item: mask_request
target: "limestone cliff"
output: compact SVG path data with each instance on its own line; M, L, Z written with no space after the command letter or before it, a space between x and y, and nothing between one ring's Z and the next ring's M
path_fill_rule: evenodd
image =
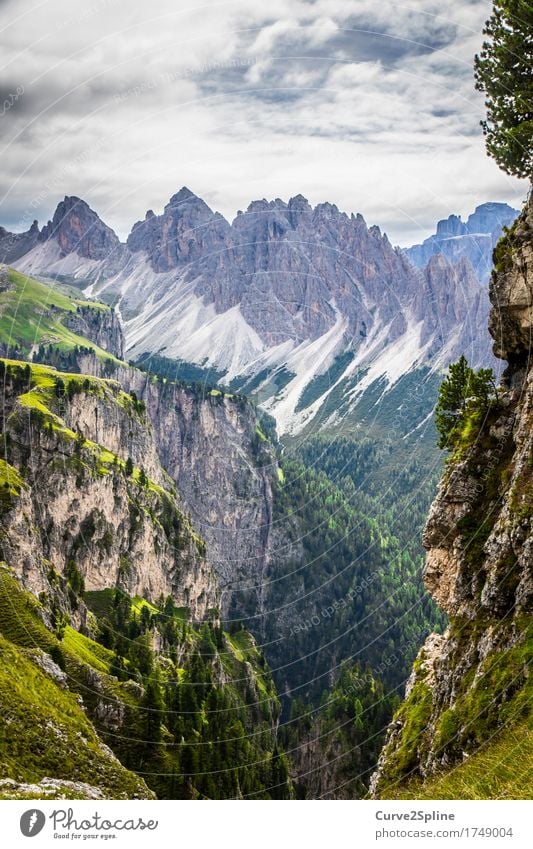
M124 357L124 338L116 310L96 309L96 305L89 302L84 306L79 306L76 312L66 316L63 322L65 326L72 330L77 334L93 342L105 351L120 359Z
M428 551L425 572L425 585L451 621L444 635L431 635L421 651L407 687L406 700L395 717L372 784L374 794L384 797L397 795L409 777L415 783L461 763L513 728L519 741L524 738L531 702L531 617L533 606L533 370L531 360L531 336L533 329L533 204L530 200L519 219L495 250L495 265L490 286L491 303L490 330L495 341L494 352L509 363L496 405L487 413L480 428L465 428L458 446L449 461L427 523L423 542Z
M161 380L123 364L113 370L113 377L123 387L134 394L145 408L153 439L147 447L142 428L121 427L112 411L106 423L107 444L124 458L124 450L156 480L160 481L161 469L165 469L165 479L176 487L185 511L198 532L206 542L208 557L220 583L222 612L226 615L236 595L253 586L256 597L256 609L262 606L261 585L270 561L274 538L279 536L271 525L273 505L272 480L277 477L278 465L274 449L260 428L254 408L244 398L216 389L198 387ZM105 364L91 355L81 355L77 367L85 373L100 375L106 370ZM72 409L73 420L85 421L85 416L89 416L91 427L95 427L96 416L101 423L106 413L90 406L80 411L75 405ZM275 546L284 545L283 535Z
M35 594L42 592L57 596L57 581L68 581L69 563L74 562L88 590L100 590L117 585L133 596L139 595L155 601L162 595L172 595L178 605L190 608L193 618L202 618L208 609L217 607L219 598L215 575L205 559L205 545L178 504L176 492L159 463L151 427L143 405L121 390L116 382L57 373L53 368L4 361L4 382L3 437L6 447L3 476L7 484L2 521L2 556ZM129 457L133 467L125 465Z
M224 633L219 622L220 591L217 577L206 557L206 544L193 527L174 483L160 462L165 442L154 430L147 405L158 399L150 377L131 371L147 402L112 379L59 371L47 365L1 359L0 366L3 397L1 428L4 451L0 464L0 651L6 663L0 682L0 709L15 736L0 740L0 760L7 783L0 785L0 797L21 798L59 793L78 798L157 796L161 798L243 798L258 794L263 798L292 798L287 762L275 742L280 706L268 667L252 636L239 627ZM199 409L185 392L171 418L172 405L162 406L170 444L181 445L175 428L191 426ZM216 438L209 425L210 403L222 411L225 401L215 394L200 404L205 457ZM237 430L248 426L236 407L224 414ZM230 777L218 786L210 776L226 771ZM43 692L43 699L35 698L34 687Z

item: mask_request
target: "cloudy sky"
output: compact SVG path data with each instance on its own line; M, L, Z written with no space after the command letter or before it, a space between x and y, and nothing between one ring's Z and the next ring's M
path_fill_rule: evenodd
M229 218L253 199L305 195L313 203L329 200L348 212L361 212L369 224L378 223L397 244L417 242L432 231L436 220L454 211L466 215L479 203L495 199L519 206L526 193L525 184L505 175L486 157L479 122L483 115L483 97L473 89L472 58L482 42L481 28L491 9L489 0L415 0L229 0L0 0L0 148L0 223L13 230L24 230L35 217L42 225L65 194L81 195L123 238L149 207L158 213L170 196L184 184Z

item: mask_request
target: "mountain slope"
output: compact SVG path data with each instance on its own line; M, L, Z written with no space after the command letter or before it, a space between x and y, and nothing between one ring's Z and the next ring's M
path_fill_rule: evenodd
M347 215L328 202L312 208L300 194L288 201L255 201L230 224L185 187L172 197L160 216L149 211L144 220L135 224L125 246L82 200L66 197L39 236L39 243L16 262L19 270L71 282L117 306L124 321L129 359L156 355L216 372L231 388L254 394L264 408L276 418L280 433L297 434L313 421L332 396L342 401L344 419L349 418L368 389L384 392L423 366L437 371L465 350L474 364L491 363L489 339L478 329L487 325L488 301L467 257L450 264L440 253L419 271L375 226L368 228L362 216Z
M151 795L145 783L131 773L142 772L153 791L161 798L240 798L249 794L264 798L291 798L287 764L275 741L280 707L268 668L251 635L240 628L232 635L221 630L218 607L220 595L217 579L205 556L205 544L191 526L168 473L161 467L145 405L132 394L126 394L116 381L57 371L52 367L0 359L0 373L4 389L2 435L5 456L0 462L0 555L5 562L0 589L0 645L7 664L16 663L17 702L13 701L12 678L0 680L0 705L20 737L0 737L0 760L15 795L26 795L35 781L44 795L51 785L43 779L56 779L69 795L99 797ZM22 730L19 711L23 708L47 729L44 748L35 747L34 728ZM78 756L78 763L55 744L55 736ZM227 773L223 785L210 778L219 771ZM42 687L43 701L31 695L34 685ZM75 747L70 737L82 735Z
M21 446L32 446L34 423L44 426L33 451L37 483L33 500L25 490L20 499L30 500L29 526L47 527L45 559L57 561L62 571L74 559L92 593L116 585L129 594L147 594L154 604L160 592L169 593L196 618L219 606L226 628L233 629L240 620L263 646L286 710L294 695L318 703L323 691L335 680L343 660L355 654L359 662L379 669L387 687L400 689L418 644L438 621L420 581L421 555L410 551L394 529L390 511L354 488L339 488L323 475L280 455L268 438L272 426L244 397L202 384L188 385L161 378L84 350L62 350L49 345L38 355L56 364L59 372L43 365L7 363L5 416L20 428L19 449L7 459L18 467L28 465ZM29 543L24 516L20 515L7 526L12 563L21 564ZM169 498L183 538L191 523L193 530L174 552L165 540L165 529L173 535L176 522L162 519ZM45 591L46 567L33 553L25 570L33 575L35 592ZM52 474L45 461L59 434L67 440ZM71 466L80 466L67 489L60 475ZM50 492L47 504L38 505L45 474ZM391 662L395 644L403 646L403 659ZM133 516L118 507L128 502L138 504ZM205 539L207 564L193 534ZM139 487L141 466L148 479L147 487ZM134 466L130 478L124 476L128 457ZM54 517L68 515L63 532ZM164 527L152 530L150 516ZM83 374L64 372L65 365ZM28 393L28 381L39 382ZM219 595L208 567L214 572Z
M444 635L430 635L414 666L405 701L394 718L373 782L373 792L382 797L396 794L401 785L403 795L431 792L431 787L453 787L453 777L447 778L447 770L480 751L479 763L492 763L496 772L494 780L480 784L489 793L502 793L495 753L501 739L524 739L524 753L528 751L527 726L531 727L533 641L532 634L533 591L531 565L533 558L532 512L533 404L531 361L531 334L533 326L533 207L530 199L519 219L495 249L496 266L490 284L492 307L490 322L496 353L509 361L503 389L488 411L472 410L464 421L427 522L424 540L428 552L425 573L425 585L450 618L450 626ZM413 779L411 790L405 781Z
M123 339L118 319L114 311L102 303L82 299L76 293L56 284L50 286L21 274L10 268L0 265L0 351L3 355L23 358L38 352L41 346L52 345L63 350L71 350L77 347L88 347L88 341L100 358L123 357Z

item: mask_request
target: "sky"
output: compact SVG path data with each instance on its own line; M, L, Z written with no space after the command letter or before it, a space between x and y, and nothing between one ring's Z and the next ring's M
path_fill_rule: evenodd
M21 232L36 218L42 227L64 195L80 195L123 239L148 208L160 213L168 199L184 184L229 219L255 199L305 195L313 205L327 200L347 212L362 213L368 224L378 224L395 244L406 246L420 241L434 231L435 222L453 212L466 216L480 203L491 200L521 206L528 186L500 171L486 155L480 122L484 116L483 95L474 89L472 62L482 43L482 27L492 8L489 0L413 0L399 3L388 0L210 0L0 0L0 225Z

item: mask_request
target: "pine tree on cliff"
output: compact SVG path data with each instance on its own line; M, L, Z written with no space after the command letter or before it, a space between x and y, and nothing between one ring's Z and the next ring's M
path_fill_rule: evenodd
M469 365L463 354L458 361L450 365L448 373L440 387L438 400L436 408L436 425L439 435L439 449L453 447L460 436L464 425L469 414L484 415L492 405L498 402L498 398L494 375L492 369L479 369L476 373Z
M488 37L484 42L480 54L475 57L475 70L476 88L486 94L487 119L481 122L486 139L487 152L505 172L520 177L532 178L533 172L533 6L529 0L494 0L492 14L485 26L484 35Z
M439 448L444 448L448 446L452 432L457 426L466 408L468 393L468 384L471 370L463 354L458 362L450 364L448 374L441 385L436 410L436 426L439 433Z

